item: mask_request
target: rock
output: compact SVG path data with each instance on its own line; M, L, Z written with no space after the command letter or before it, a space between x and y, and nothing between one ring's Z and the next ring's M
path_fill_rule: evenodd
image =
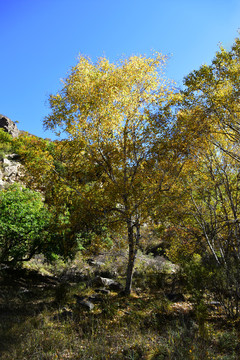
M102 269L98 267L96 271L95 269L94 275L97 276L99 276L105 278L116 278L118 274L116 271L112 270L111 271L109 270L100 270Z
M4 174L2 174L10 180L9 182L14 182L14 181L19 175L19 171L20 163L13 161L8 158L4 158L3 161Z
M100 267L105 265L105 263L100 261L96 261L92 259L88 259L87 262L90 266L95 266Z
M111 290L116 291L122 291L123 289L123 285L118 282L114 280L108 278L104 278L99 276L97 276L95 280L95 284L99 286L103 286L106 287Z
M221 303L218 301L209 301L207 305L209 310L215 310L221 307Z
M15 182L20 182L21 172L21 163L16 160L18 155L14 154L10 154L5 158L3 158L0 162L0 189L6 187L6 186Z
M80 305L83 309L91 311L94 307L94 304L90 301L84 297L80 296L76 294L74 294L74 296L76 300L78 305Z
M0 128L1 128L6 132L13 136L14 137L18 137L19 133L19 131L15 123L11 120L5 116L1 114L0 115Z

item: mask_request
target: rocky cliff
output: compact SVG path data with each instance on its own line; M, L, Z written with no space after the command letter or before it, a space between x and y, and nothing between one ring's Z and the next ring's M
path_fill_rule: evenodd
M0 115L0 128L1 128L5 131L12 135L13 137L17 137L19 135L19 131L15 123L7 117L1 114Z
M4 188L4 187L17 181L19 181L20 175L20 167L21 165L19 161L19 156L16 154L8 154L1 158L0 161L0 189ZM1 128L6 132L10 134L14 137L18 136L20 132L14 122L5 116L0 114L0 128Z
M1 160L0 161L0 189L1 189L15 182L19 182L20 180L20 169L21 165L19 161L19 157L15 154L9 154Z

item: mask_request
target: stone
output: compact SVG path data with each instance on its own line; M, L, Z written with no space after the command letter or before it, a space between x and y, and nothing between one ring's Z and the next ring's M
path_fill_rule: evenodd
M92 309L93 311L94 305L91 301L90 301L84 297L80 296L76 294L74 294L74 296L76 300L78 305L80 305L83 309L91 311Z
M118 282L114 280L108 278L104 278L99 276L97 276L95 280L96 285L106 287L111 290L114 291L122 291L123 289L123 285Z
M103 270L101 268L97 268L94 272L95 277L96 276L99 276L105 278L117 278L118 274L117 272L111 269Z
M15 123L11 120L5 116L1 114L0 115L0 128L1 128L6 132L13 136L14 137L18 137L19 133L19 131Z
M7 157L2 160L2 165L3 169L1 170L0 179L3 180L8 183L14 183L14 182L19 180L20 172L20 168L21 164L18 162L14 160L13 161L11 157Z
M100 267L105 265L105 263L100 261L97 261L92 259L88 259L87 262L90 266L95 266Z

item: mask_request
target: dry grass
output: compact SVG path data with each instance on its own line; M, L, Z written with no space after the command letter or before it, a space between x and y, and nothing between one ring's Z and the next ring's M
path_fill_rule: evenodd
M103 296L103 301L95 306L91 312L83 310L76 304L73 294L90 295L94 290L86 285L86 281L69 284L59 284L44 275L37 277L35 273L23 273L19 276L12 276L1 283L0 311L0 358L4 360L48 360L57 359L62 360L69 359L73 360L106 359L144 359L148 360L167 359L212 359L231 360L239 358L238 338L239 334L237 324L231 323L218 315L209 317L206 323L205 336L200 336L198 328L190 302L172 303L166 300L162 289L144 288L128 297L122 297L113 292Z

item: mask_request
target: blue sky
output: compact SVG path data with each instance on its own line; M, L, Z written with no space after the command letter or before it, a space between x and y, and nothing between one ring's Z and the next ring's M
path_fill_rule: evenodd
M56 92L61 86L60 79L66 77L69 70L77 62L77 58L80 53L89 56L94 60L104 55L113 62L124 56L129 56L133 54L145 54L150 55L153 50L171 56L166 71L167 77L172 78L181 87L183 77L193 70L198 68L204 63L209 64L217 51L219 42L229 50L238 34L240 26L240 0L75 0L0 0L0 12L1 16L0 33L0 45L1 49L0 64L0 113L5 115L14 121L19 121L18 127L33 134L44 137L53 137L52 133L43 131L42 120L49 112L47 101L48 95Z

